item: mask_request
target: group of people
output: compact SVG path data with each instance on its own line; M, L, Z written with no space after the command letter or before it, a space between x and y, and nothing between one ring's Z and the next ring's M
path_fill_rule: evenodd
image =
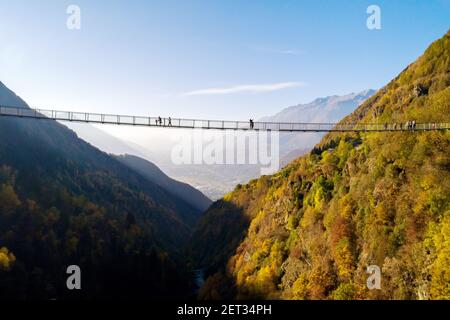
M407 125L407 129L410 130L414 130L416 127L416 121L414 120L409 120L406 125Z
M160 116L155 119L156 126L163 126L161 125L167 126L172 126L172 121L171 117L165 118L161 118ZM252 131L254 128L254 120L252 119L249 120L250 128ZM166 122L167 119L167 124Z
M414 120L410 120L406 122L405 127L408 130L414 130L416 127L416 121ZM404 128L404 127L403 123L400 123L399 127L398 127L397 123L394 123L393 128L393 130L397 130L399 128L399 130L403 130ZM384 127L386 131L388 128L388 124L385 124Z
M156 125L160 125L159 126L163 125L163 119L161 117L157 117L159 118L155 119ZM167 120L168 120L167 125L168 126L172 126L172 120L170 116ZM164 125L166 125L166 120L164 117Z

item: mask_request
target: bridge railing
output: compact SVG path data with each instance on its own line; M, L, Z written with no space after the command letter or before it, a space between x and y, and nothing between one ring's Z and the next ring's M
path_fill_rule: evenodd
M450 130L450 123L417 123L414 128L408 128L407 124L395 123L384 124L374 123L358 123L354 124L350 123L297 123L275 122L255 122L252 129L249 121L210 120L192 119L148 117L142 116L119 115L107 114L64 111L25 108L5 106L0 106L0 115L7 116L24 117L65 121L73 121L98 123L160 127L196 128L209 129L254 130L291 132L298 131L312 132L329 131L394 131L421 130Z

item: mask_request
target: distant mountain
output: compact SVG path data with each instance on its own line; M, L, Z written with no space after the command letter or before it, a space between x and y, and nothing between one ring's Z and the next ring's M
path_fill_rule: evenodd
M191 242L191 259L197 267L204 268L209 276L200 292L200 297L207 299L336 299L340 300L367 299L397 300L422 299L450 299L450 131L404 131L400 132L333 132L328 134L307 154L295 160L274 175L259 178L238 186L206 211L198 223ZM450 30L446 35L429 46L425 53L342 121L354 123L404 123L409 120L416 120L420 123L449 123L450 116ZM369 265L380 271L381 287L376 290L367 286Z
M0 103L2 106L6 106L21 107L28 108L28 106L24 100L23 100L12 91L9 89L0 81Z
M289 163L302 156L308 153L311 150L308 148L304 148L306 149L296 149L285 155L280 159L280 167L282 168L289 164Z
M373 95L377 91L370 89L357 93L353 93L341 96L335 95L316 99L310 103L297 105L286 108L274 115L262 118L261 121L275 122L332 123L338 122L346 116L353 112L356 108ZM282 158L288 157L290 160L294 160L287 155L292 154L302 155L301 151L308 151L317 143L318 143L325 134L323 133L282 133L280 136L280 153Z
M77 133L78 137L91 144L97 148L107 153L112 154L132 154L139 157L144 157L143 153L140 146L134 145L131 142L120 139L100 129L93 125L85 123L69 122L63 123L69 128Z
M79 265L83 271L83 290L79 294L82 298L133 297L172 297L186 292L188 285L183 266L182 247L190 236L192 228L201 214L201 210L163 188L121 162L78 138L75 133L59 123L54 121L0 117L0 250L7 251L12 262L0 266L0 297L17 298L62 298L73 297L76 293L68 291L65 284L65 268L72 264ZM0 104L27 107L26 103L0 82Z
M361 104L375 93L375 90L370 89L357 93L353 93L341 96L335 95L322 98L318 98L311 102L306 104L301 104L289 107L282 110L273 116L263 117L260 121L287 122L306 122L325 123L323 122L333 123L339 121L352 112Z
M199 191L188 184L177 181L169 177L158 168L155 164L136 156L130 155L120 155L114 157L118 160L152 182L156 184L171 194L178 198L182 199L193 207L201 211L206 210L212 203L212 201Z

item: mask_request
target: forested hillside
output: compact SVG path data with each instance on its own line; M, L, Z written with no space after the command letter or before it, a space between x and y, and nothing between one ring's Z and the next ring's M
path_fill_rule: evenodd
M150 297L167 298L182 297L189 289L189 277L185 274L184 263L181 259L180 248L187 240L193 226L201 212L110 156L86 143L61 124L51 121L0 117L0 298L20 299L85 298L146 298ZM73 264L80 265L82 272L82 291L72 292L66 289L66 267ZM25 103L0 83L0 103L27 107Z
M116 159L152 182L156 184L169 193L182 200L199 211L203 212L212 204L211 200L198 190L188 184L172 179L163 172L154 164L142 158L136 156L125 154L126 155L115 156ZM192 220L196 221L198 217L196 215L192 216Z
M335 133L327 135L309 154L298 159L273 176L266 176L239 187L209 208L198 224L191 245L190 252L196 265L207 268L209 276L200 293L200 298L329 299L450 299L450 135L449 131L405 132L385 133ZM404 123L409 120L420 122L450 122L450 31L444 37L433 43L419 59L407 67L401 74L362 105L342 122ZM366 267L377 264L382 270L381 290L368 290Z

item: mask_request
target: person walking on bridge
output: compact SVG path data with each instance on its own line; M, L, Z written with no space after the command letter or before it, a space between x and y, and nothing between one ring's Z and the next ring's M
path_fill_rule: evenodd
M253 130L254 128L254 123L253 119L250 119L249 121L250 125L250 129Z
M172 120L170 116L168 119L168 126L172 126Z

